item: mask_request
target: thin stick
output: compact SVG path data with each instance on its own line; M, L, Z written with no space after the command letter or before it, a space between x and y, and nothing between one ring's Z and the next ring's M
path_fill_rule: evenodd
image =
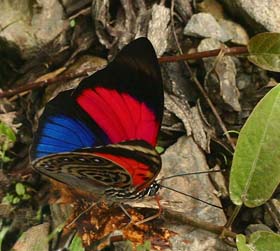
M41 87L59 82L63 82L71 80L76 78L88 76L89 75L88 71L94 71L91 69L85 69L85 71L76 74L72 74L65 76L60 76L53 78L48 79L41 81L32 82L13 90L9 90L5 92L0 92L0 98L9 97L28 91L30 91ZM211 57L219 55L222 49L219 49L189 54L183 54L176 35L174 31L174 35L177 45L179 51L180 51L181 55L165 57L158 58L160 63L169 62L173 62L185 60L196 59L207 57ZM235 149L235 145L234 145L230 136L227 132L228 131L217 111L212 102L197 79L192 72L188 64L185 61L185 64L192 77L193 80L199 90L202 94L209 106L233 149ZM247 47L233 47L231 48L224 48L223 51L225 55L234 55L248 53ZM174 30L174 26L173 13L171 20L173 24L172 26ZM174 6L170 9L173 11ZM95 70L99 69L94 69Z
M199 52L188 54L182 54L174 56L166 56L159 58L159 62L161 63L172 62L182 61L199 59L217 56L221 51L222 49L225 55L237 55L246 54L249 52L248 51L247 47L243 46L239 47L236 47L220 49L211 50L207 51Z
M85 69L85 71L76 74L72 74L65 76L66 75L43 80L41 81L37 81L29 83L23 86L18 87L18 88L13 90L9 90L5 92L0 92L0 98L9 97L20 94L21 93L32 90L37 89L46 85L50 85L59 82L64 82L77 78L81 77L88 76L88 73Z
M280 228L280 222L278 217L275 213L272 208L272 205L274 208L274 206L271 201L272 200L268 201L269 202L265 203L265 206L274 223L278 230L279 232Z
M225 228L227 228L231 227L231 226L239 212L242 206L236 206L233 212L227 222L225 226Z
M177 221L181 223L185 223L198 228L209 231L216 234L224 234L224 236L232 238L236 238L236 233L232 232L227 229L224 228L224 226L219 226L212 224L208 222L198 221L193 218L194 217L190 218L185 215L185 214L177 212L176 211L165 208L164 207L163 214L168 219Z
M97 203L98 202L93 202L88 208L83 211L77 216L68 224L64 227L67 228L68 228L72 225L83 215L93 208Z
M223 131L230 144L233 149L235 149L235 146L230 136L227 132L228 131L220 116L215 107L202 86L192 71L190 67L187 62L183 61L187 69L192 77L192 79L201 93L208 104L211 110L218 122L218 123ZM186 55L186 53L184 56L175 31L174 18L173 19L174 6L174 0L172 0L171 3L171 24L175 41L177 45L178 50L181 55L181 59L185 61ZM209 55L209 50L206 54L201 54L206 57L209 56L215 56L219 54L224 48L223 49L213 50ZM247 53L247 49L248 48L244 47L246 49L239 49L242 47L238 47L237 51L245 53L246 51Z
M29 83L23 86L18 87L17 89L5 91L6 92L0 92L0 98L10 97L24 92L33 90L41 87L59 82L63 82L71 80L76 78L89 76L89 72L91 72L99 69L88 68L83 71L79 73L55 77L41 81L37 81ZM184 54L173 56L168 56L159 58L159 63L172 62L194 59L200 59L206 57L211 57L216 56L220 53L221 49L213 50L188 54ZM238 55L243 54L248 52L246 47L234 47L230 48L225 48L224 51L225 55ZM206 98L204 99L209 103L208 99ZM205 93L202 93L204 97Z

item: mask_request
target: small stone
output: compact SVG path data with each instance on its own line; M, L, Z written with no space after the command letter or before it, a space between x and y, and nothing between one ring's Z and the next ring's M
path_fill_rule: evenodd
M169 27L170 19L170 10L164 6L155 4L152 9L152 17L149 23L148 34L147 36L153 45L155 49L157 56L161 56L166 50L168 46L168 38L170 31Z
M17 241L12 250L17 251L27 251L25 250L34 251L39 251L37 250L44 251L48 251L49 249L49 236L48 238L49 232L49 223L44 223L39 225L32 227L22 234L19 240Z
M229 0L221 0L220 3L224 5L231 14L240 20L251 26L254 30L254 32L268 31L275 32L280 32L280 17L279 13L280 5L280 0L234 0L236 1Z
M219 59L211 58L204 58L203 60L206 71L210 73L210 77L208 81L209 86L211 83L212 88L208 88L212 91L216 89L217 85L219 90L219 94L214 96L218 97L220 96L222 98L223 102L230 106L234 111L241 111L241 106L239 102L240 93L236 85L236 72L237 74L235 63L231 56L224 56ZM221 48L222 45L215 39L208 38L201 41L198 47L198 51L206 51ZM213 67L215 72L213 74Z
M225 32L227 32L229 37L233 37L231 38L231 42L241 45L247 45L249 41L249 37L245 29L240 25L232 21L223 19L220 19L219 22L220 25Z
M224 14L223 6L216 0L204 0L203 2L199 3L197 3L197 7L199 12L202 12L209 13L218 20L225 17Z
M224 31L216 20L211 14L205 13L200 13L193 15L184 29L184 35L187 35L197 37L204 37L213 38L223 42L229 41L229 40L233 38L229 36L229 34Z
M251 224L246 228L245 233L249 235L255 232L260 231L265 231L272 232L272 230L267 226L263 224Z

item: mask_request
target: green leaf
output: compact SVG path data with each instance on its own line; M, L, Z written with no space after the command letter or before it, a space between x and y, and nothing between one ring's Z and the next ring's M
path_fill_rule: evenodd
M164 148L160 146L156 146L155 148L156 150L159 154L163 153L165 149Z
M36 219L38 222L41 221L43 214L42 206L40 206L36 213Z
M65 225L65 223L62 223L56 227L48 236L48 239L49 241L55 238L63 229Z
M253 250L264 251L279 251L280 249L280 235L272 232L260 231L253 233L250 237L249 243L257 248Z
M16 136L12 129L8 126L5 124L1 122L0 125L0 136L3 135L7 137L11 142L15 142L16 140Z
M133 244L130 240L125 241L125 244L123 245L123 249L125 249L127 251L131 251L135 250L135 248Z
M136 251L150 251L151 249L151 242L149 241L145 241L142 245L139 245L136 247Z
M5 227L3 227L0 232L0 251L2 251L2 244L5 236L9 229L9 227L7 226Z
M248 49L249 53L248 60L260 67L267 70L272 71L280 72L280 33L270 33L266 32L268 33L262 33L258 34L249 40Z
M27 200L31 199L31 195L29 194L25 194L22 196L22 200Z
M76 24L76 23L75 19L70 20L70 23L69 24L71 28L74 28Z
M11 161L11 157L10 159L9 157L4 155L3 157L3 154L0 158L4 163L7 163ZM0 154L1 156L1 152Z
M26 193L26 189L24 185L21 183L17 183L15 187L15 192L16 190L17 195L22 196Z
M257 231L250 235L249 241L246 245L245 240L245 236L241 235L237 235L237 243L238 251L279 251L280 249L280 235L272 232L261 231Z
M12 203L13 204L15 205L19 203L20 202L20 198L18 197L14 197Z
M238 250L239 251L251 251L251 250L246 244L246 236L242 235L243 234L238 234L236 237L236 242Z
M233 203L240 206L243 202L248 207L255 207L264 203L269 199L279 183L280 179L280 167L279 163L280 157L280 103L280 84L271 90L257 105L248 119L240 132L233 160L230 177L230 183L229 187L230 193L230 197Z
M12 204L14 197L12 194L8 193L3 197L2 202L2 203L7 204Z
M77 235L76 234L70 245L69 250L72 251L83 251L85 250L82 244L82 242L81 238Z

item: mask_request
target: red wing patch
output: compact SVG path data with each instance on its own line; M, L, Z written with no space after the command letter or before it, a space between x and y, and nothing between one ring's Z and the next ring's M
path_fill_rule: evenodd
M112 142L112 143L116 143L128 140L136 139L139 140L144 140L154 146L155 146L157 138L159 127L160 126L156 119L155 115L152 110L147 107L144 102L141 102L126 93L121 93L115 90L103 88L104 87L96 87L95 89L84 89L77 98L78 103L91 117L107 135Z
M95 155L97 155L101 157L109 160L122 167L131 175L133 184L130 184L135 187L139 187L143 188L148 186L153 181L153 177L155 177L155 173L151 172L151 168L143 163L137 161L131 158L119 156L114 155L105 153L95 153ZM147 183L146 185L144 184Z

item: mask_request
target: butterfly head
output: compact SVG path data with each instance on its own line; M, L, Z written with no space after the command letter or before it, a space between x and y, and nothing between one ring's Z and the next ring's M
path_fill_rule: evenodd
M160 188L161 187L159 183L156 181L154 181L151 185L146 188L139 191L138 191L133 188L124 190L112 189L108 189L105 191L105 195L109 200L113 200L114 202L118 201L133 200L138 200L143 198L146 196L155 196Z

